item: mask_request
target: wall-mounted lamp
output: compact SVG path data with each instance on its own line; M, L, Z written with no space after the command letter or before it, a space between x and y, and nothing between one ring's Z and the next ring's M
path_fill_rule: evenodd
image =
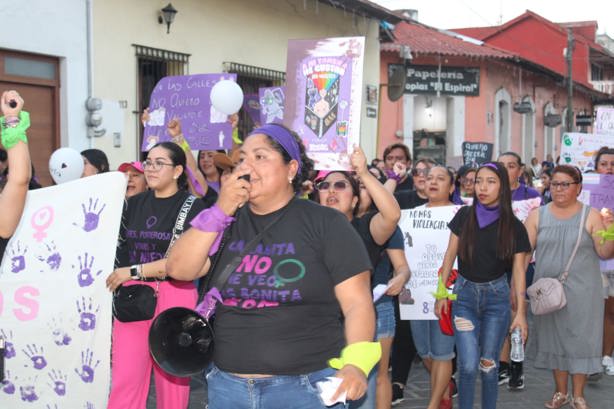
M170 2L169 4L162 9L161 10L161 15L158 16L158 20L159 24L161 24L166 23L167 27L167 34L171 33L170 32L170 25L173 23L175 16L178 12L172 5Z

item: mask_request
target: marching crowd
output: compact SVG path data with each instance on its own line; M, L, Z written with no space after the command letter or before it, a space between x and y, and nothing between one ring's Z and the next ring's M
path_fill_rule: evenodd
M499 384L520 391L525 383L522 362L510 361L510 331L519 330L523 340L534 339L536 354L528 358L536 367L553 370L554 394L545 398L545 408L554 409L570 404L575 409L589 408L583 393L588 375L614 373L614 242L599 235L614 225L613 209L593 209L579 202L583 175L576 167L531 158L529 166L516 152L503 152L495 161L454 169L425 158L413 161L407 146L399 143L386 148L382 158L369 162L360 147L354 147L348 158L352 171L316 171L298 135L277 123L257 127L231 151L199 151L195 158L176 118L167 123L172 140L156 144L143 160L120 164L128 182L114 269L105 280L110 292L141 284L155 290L158 299L149 316L132 321L114 320L112 339L112 380L108 408L144 408L153 369L158 409L185 409L189 400L189 379L164 372L152 359L147 344L152 320L166 309L178 306L196 308L201 293L215 285L224 300L216 306L214 326L215 344L212 363L206 370L209 408L325 408L318 385L333 376L339 379L328 407L389 408L403 400L410 367L418 354L430 377L431 394L428 409L451 408L457 392L460 409L473 408L477 377L481 378L481 407L495 409ZM412 274L404 253L404 237L398 225L403 209L455 206L461 206L442 233L448 242L435 295L435 315L452 323L447 335L438 321L400 320L399 305L413 302L406 285ZM2 254L18 223L33 176L26 136L30 120L19 94L13 91L2 93L2 192L0 196L0 250ZM534 331L529 335L527 288L540 279L563 277L566 307L534 317ZM106 155L97 148L83 151L84 177L110 171ZM614 147L604 147L595 154L595 173L614 174ZM512 202L532 199L542 202L522 222L514 215ZM372 288L385 283L386 294L373 304Z

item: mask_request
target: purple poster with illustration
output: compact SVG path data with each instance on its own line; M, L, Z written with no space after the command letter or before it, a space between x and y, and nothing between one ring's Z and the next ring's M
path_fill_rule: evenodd
M276 87L271 87L259 88L260 114L260 123L264 125L270 123L283 123L286 88L285 86L278 86Z
M299 134L305 145L309 156L314 160L316 169L327 170L350 170L349 154L355 144L359 144L364 48L364 37L348 37L310 40L290 40L288 46L287 69L287 91L284 118L284 123Z
M157 143L170 140L171 138L167 131L166 126L171 119L176 118L180 119L183 134L193 150L207 150L228 149L232 148L232 128L227 115L218 111L211 105L210 96L212 87L220 80L231 80L236 81L236 74L221 73L219 74L202 74L167 77L162 78L156 85L150 99L150 118L145 124L142 151L147 151Z

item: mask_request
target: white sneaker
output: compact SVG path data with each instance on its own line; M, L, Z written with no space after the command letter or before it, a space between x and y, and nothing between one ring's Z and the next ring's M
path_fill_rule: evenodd
M607 375L614 376L614 358L611 356L606 356L608 355L604 356L603 355L602 364L604 366L604 370Z

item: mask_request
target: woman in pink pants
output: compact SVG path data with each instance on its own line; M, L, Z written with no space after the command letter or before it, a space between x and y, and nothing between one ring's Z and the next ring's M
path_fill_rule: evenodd
M192 202L184 223L184 230L188 228L190 220L204 208L204 203L187 193L187 182L185 174L186 158L184 151L177 145L171 142L163 142L152 148L143 164L146 180L150 190L129 198L123 213L119 244L116 255L116 268L107 279L107 287L114 292L120 285L127 286L141 284L150 286L158 292L155 316L172 307L194 308L197 300L196 290L192 282L181 281L167 278L165 273L166 257L178 216ZM152 367L154 371L158 409L184 409L188 407L189 393L189 378L178 378L165 373L153 362L148 345L148 334L153 319L133 322L122 322L116 319L113 324L112 367L112 383L108 409L143 409L146 405Z

